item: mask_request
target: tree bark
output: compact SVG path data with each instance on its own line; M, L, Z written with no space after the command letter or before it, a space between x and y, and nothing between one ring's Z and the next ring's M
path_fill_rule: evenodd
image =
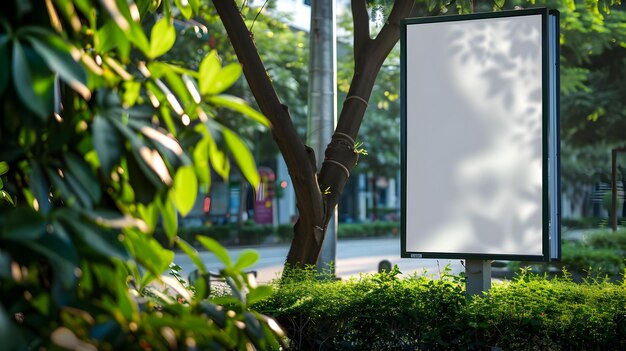
M328 222L334 209L337 205L350 173L358 159L354 141L358 133L376 77L385 59L399 39L401 19L409 15L413 5L413 0L396 0L386 23L376 37L372 39L369 32L369 19L365 0L352 0L352 7L355 32L354 41L355 70L350 88L340 114L337 127L330 143L326 149L321 169L318 175L314 151L300 140L293 124L287 107L281 104L259 55L252 36L247 28L235 0L220 0L213 3L222 21L239 60L242 65L244 74L261 111L270 121L272 135L284 159L295 190L299 218L294 227L294 235L286 261L286 266L301 267L315 264L319 255Z

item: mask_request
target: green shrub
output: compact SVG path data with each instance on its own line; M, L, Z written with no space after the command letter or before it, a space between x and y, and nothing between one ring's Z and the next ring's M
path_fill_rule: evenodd
M446 276L440 281L418 276L398 279L396 269L390 273L367 275L347 281L322 281L315 279L315 274L307 274L301 279L288 279L277 284L271 297L253 307L274 317L286 328L291 348L301 350L481 350L496 347L507 350L623 350L626 346L626 290L624 286L602 281L577 284L565 279L550 280L522 271L514 281L497 284L485 295L469 299L465 296L462 278Z
M576 243L565 243L562 247L562 259L559 266L564 267L569 271L583 277L589 276L594 277L601 277L606 275L617 279L624 271L624 258L622 253L614 248L598 247L594 247Z
M395 221L375 221L377 222L365 223L340 223L338 227L338 237L341 238L374 237L383 236L396 236L399 232L399 222Z
M587 243L590 247L597 248L615 249L622 253L622 254L626 253L626 230L621 230L614 232L606 230L608 231L603 231L594 233L587 238Z

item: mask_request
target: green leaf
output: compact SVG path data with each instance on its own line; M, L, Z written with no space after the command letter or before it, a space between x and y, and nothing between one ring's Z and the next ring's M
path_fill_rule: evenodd
M228 157L220 150L218 148L215 142L211 142L209 145L209 158L214 171L224 179L228 179L230 171L230 163Z
M164 198L160 203L161 216L162 216L165 233L171 243L173 243L174 237L176 236L178 224L177 219L177 214L176 209L173 202L168 198Z
M256 188L260 181L260 177L258 173L254 159L252 154L240 138L233 132L227 128L223 128L222 131L225 141L242 173L246 179L252 186Z
M13 312L11 315L5 310L3 305L0 303L0 340L3 340L3 347L7 347L7 350L18 349L24 346L24 341L22 335L15 326L13 321L15 320Z
M35 240L42 236L46 233L46 224L41 214L27 207L18 207L10 212L12 215L7 215L1 228L0 232L5 240L20 241L26 242Z
M262 300L267 298L272 295L273 291L273 290L271 286L263 285L257 287L250 290L247 295L247 301L248 305L252 305Z
M41 168L39 164L36 160L31 160L30 165L29 184L33 194L35 198L42 213L47 213L50 208L49 196L50 188L48 181Z
M270 127L270 123L268 119L262 114L251 107L241 98L230 95L217 95L215 96L209 96L206 100L216 106L222 106L243 114L258 122L267 127Z
M174 178L174 182L172 190L176 207L184 218L192 209L195 203L198 191L196 174L193 166L189 165L178 168Z
M209 143L212 142L209 135L200 140L196 145L193 152L193 157L195 169L198 179L199 184L201 189L204 193L208 193L210 187L211 181L211 174L209 166Z
M116 257L125 260L129 258L128 252L119 239L118 235L115 231L102 229L94 224L86 221L79 217L71 210L67 209L57 210L57 216L66 228L70 229L74 236L80 239L83 244L90 248L95 252L107 258Z
M150 50L150 45L141 25L134 22L130 22L130 33L128 39L140 50L147 56Z
M227 269L232 267L232 263L228 253L226 249L214 239L209 237L203 236L197 236L197 240L208 250L212 252L225 266Z
M193 14L193 10L188 0L184 5L181 0L175 0L176 7L180 10L181 14L186 18L184 19L190 19Z
M91 127L92 137L93 144L99 159L101 168L105 176L109 176L114 166L119 163L122 153L123 144L120 136L114 127L106 118L99 115L96 115Z
M64 158L69 170L77 179L90 196L94 203L99 202L101 197L100 183L96 177L91 171L88 164L73 153L69 152L64 154Z
M194 13L198 13L200 9L200 0L188 0L189 4L191 7Z
M136 81L125 81L123 84L124 91L122 97L124 106L132 106L136 104L140 94L141 88L141 83Z
M259 255L257 251L249 249L247 249L242 251L235 264L234 267L237 270L243 270L255 264L258 260L259 259Z
M154 203L150 203L146 205L141 203L137 203L137 208L140 215L143 220L147 225L151 233L155 228L158 220L159 214L159 209L158 205Z
M203 275L207 273L206 267L202 261L197 250L184 240L180 237L175 241L180 248L191 260L196 266Z
M170 23L170 19L166 17L162 17L151 29L150 46L147 56L153 59L164 54L172 48L176 40L176 32L174 26Z
M0 161L0 175L3 175L8 172L9 168L8 162Z
M58 279L63 288L67 289L71 288L76 280L75 269L78 265L78 258L73 243L70 241L61 224L57 222L52 227L54 231L52 235L44 235L37 240L29 243L29 248L47 257L55 272L54 279Z
M131 44L128 38L122 30L111 20L110 20L97 30L94 37L95 49L97 53L105 53L116 47L122 58L127 58L130 51L130 46Z
M44 100L33 91L34 82L32 73L22 46L18 40L13 40L13 49L12 66L13 80L17 94L24 106L33 112L43 121L47 120L47 119L52 112L52 106L47 106Z
M38 27L27 27L22 30L23 37L30 42L34 49L45 61L52 71L57 73L68 85L85 99L89 99L91 95L90 91L87 87L87 75L82 65L74 60L70 54L68 45L59 37L54 33Z
M89 209L93 208L93 203L92 199L89 194L85 188L77 178L74 174L67 172L64 174L64 178L67 182L67 184L71 190L71 191L76 197L81 205L86 208Z
M200 92L204 95L208 95L210 91L215 79L219 73L221 69L221 65L216 51L212 50L201 62L198 73L199 75L199 84Z
M213 84L208 88L210 89L206 92L210 95L218 94L226 90L232 86L240 77L242 73L242 68L240 64L236 63L231 63L223 68L219 72L215 78Z
M0 190L0 198L1 198L5 201L9 202L12 206L15 206L15 204L10 194L5 191L6 190Z
M133 255L141 265L149 271L155 276L158 276L166 272L175 255L173 251L164 248L152 237L143 233L136 229L129 229L125 231L125 237Z
M8 36L0 33L0 97L4 94L5 89L7 88L10 74L10 66L8 50Z

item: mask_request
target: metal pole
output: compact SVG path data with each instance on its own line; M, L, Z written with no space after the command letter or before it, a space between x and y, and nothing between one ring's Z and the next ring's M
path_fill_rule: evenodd
M485 260L473 260L467 259L465 262L466 284L466 294L468 297L476 295L480 295L490 289L491 285L491 261Z
M336 38L335 29L336 25L334 12L335 6L335 0L316 0L311 3L310 52L308 122L308 144L315 152L320 170L324 157L325 149L330 142L336 126ZM328 225L325 237L317 264L318 272L330 270L329 274L334 275L334 263L336 259L337 229L337 208L333 208L334 213Z

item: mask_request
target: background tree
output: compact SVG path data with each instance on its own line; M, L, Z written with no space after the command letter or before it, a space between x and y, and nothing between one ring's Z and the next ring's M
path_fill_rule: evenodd
M323 165L318 173L316 162L316 154L300 140L288 110L278 97L259 55L251 35L235 1L225 1L213 2L241 63L251 89L261 110L268 118L272 126L272 134L286 162L296 194L296 201L300 216L294 227L294 236L287 259L287 265L298 266L314 264L317 260L330 216L338 202L347 179L358 158L358 152L354 143L378 72L387 55L399 39L400 27L400 20L409 14L413 5L412 1L396 1L385 24L373 40L370 36L369 16L366 2L354 0L352 4L355 34L354 47L355 69L348 95L343 104L335 133L326 151Z
M354 73L349 84L345 84L347 96L343 102L337 127L332 141L325 152L323 166L318 170L314 159L323 155L316 155L299 139L288 109L278 97L255 46L253 38L235 1L221 1L214 4L243 68L250 87L261 110L271 122L272 134L286 162L295 189L297 204L300 216L294 228L294 236L287 259L287 264L298 266L315 263L324 237L331 211L336 205L346 182L358 158L359 153L355 143L374 85L375 79L385 59L398 40L400 19L411 15L413 1L396 1L386 11L384 5L391 5L384 1L370 2L355 0L351 2L354 34ZM571 1L564 3L564 24L570 24L573 29L588 17L591 21L590 32L601 31L598 26L603 23L602 11L607 14L610 6L616 2L607 0L579 3ZM482 10L499 10L516 6L530 6L528 1L515 1L508 3L504 1L483 2L465 1L429 1L420 9L420 13L436 14L446 12L454 7L459 14ZM370 13L384 19L377 34L372 39L370 27ZM565 70L565 86L575 72ZM566 30L560 40L567 42L569 37ZM558 3L548 1L544 4L556 8ZM367 3L374 5L368 9Z

